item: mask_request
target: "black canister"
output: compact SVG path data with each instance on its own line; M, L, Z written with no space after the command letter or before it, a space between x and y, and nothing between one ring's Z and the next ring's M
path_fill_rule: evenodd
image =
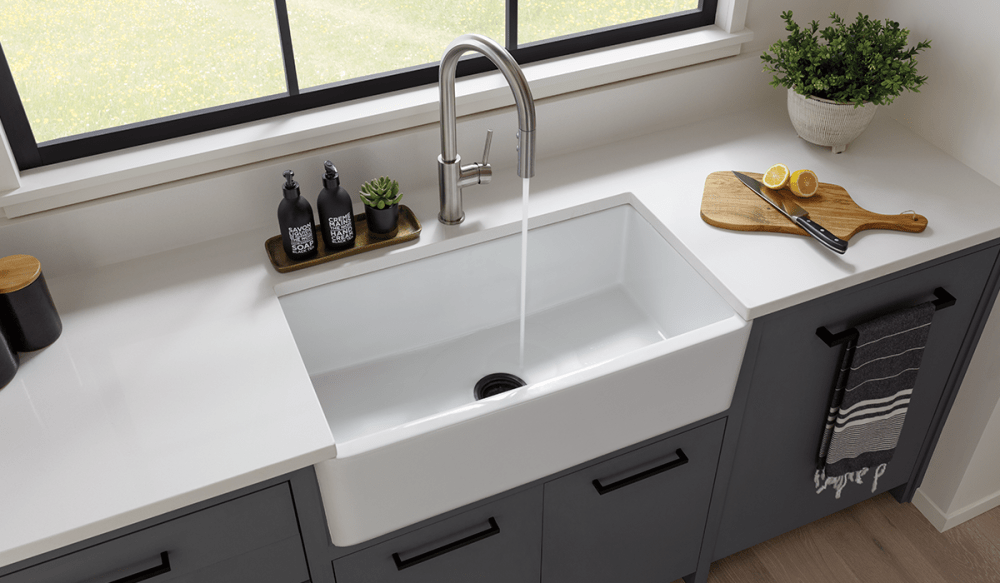
M0 259L0 322L12 350L20 352L36 351L53 343L62 333L62 324L42 274L40 263L36 258L28 255L14 255Z
M0 389L4 388L14 377L17 371L19 364L19 358L17 353L10 347L2 328L0 328Z

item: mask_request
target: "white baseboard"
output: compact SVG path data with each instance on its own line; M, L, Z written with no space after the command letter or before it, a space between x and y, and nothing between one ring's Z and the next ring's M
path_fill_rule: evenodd
M975 502L948 514L942 510L918 488L914 495L912 502L917 508L940 533L967 521L1000 505L1000 491L995 492Z

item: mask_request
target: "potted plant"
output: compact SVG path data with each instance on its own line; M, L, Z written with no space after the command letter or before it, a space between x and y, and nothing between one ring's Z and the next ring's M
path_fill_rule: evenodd
M904 89L917 92L928 78L917 74L915 55L931 46L929 40L921 41L914 47L906 48L909 30L900 28L899 23L887 19L884 23L859 13L856 21L849 25L835 13L831 13L832 25L820 30L818 21L812 21L807 28L801 28L792 19L792 11L784 11L780 17L786 22L787 38L774 44L761 55L765 71L774 74L770 85L788 87L787 100L790 118L799 136L812 143L832 147L833 152L843 152L847 145L864 131L879 105L889 105Z
M390 237L394 235L397 228L399 213L399 202L402 196L399 190L399 183L386 177L382 177L365 182L361 188L360 198L366 207L366 220L369 232L380 238Z

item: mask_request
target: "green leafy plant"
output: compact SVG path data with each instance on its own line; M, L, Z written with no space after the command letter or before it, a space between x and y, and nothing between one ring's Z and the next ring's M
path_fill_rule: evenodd
M379 178L370 180L362 185L361 190L360 197L365 205L377 209L382 209L390 207L398 203L402 196L399 190L399 183L386 177Z
M930 40L921 41L914 47L906 48L909 30L900 28L899 23L887 19L884 23L859 13L856 21L849 25L835 13L831 13L832 25L821 30L817 21L812 21L808 27L802 28L792 20L793 12L785 11L781 15L789 32L787 39L775 43L761 55L765 72L774 73L771 85L789 88L802 95L810 95L842 103L852 103L857 107L869 102L880 105L889 105L904 89L917 92L928 78L917 74L915 55L931 46Z

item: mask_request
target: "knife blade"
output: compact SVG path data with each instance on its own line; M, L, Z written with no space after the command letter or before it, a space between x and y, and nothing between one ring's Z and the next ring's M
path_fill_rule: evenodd
M765 191L766 187L761 183L753 178L736 171L731 172L746 186L784 215L788 219L795 223L827 248L839 254L844 254L848 246L848 242L837 237L816 222L810 219L807 211L792 201L787 201L782 198L771 196Z

